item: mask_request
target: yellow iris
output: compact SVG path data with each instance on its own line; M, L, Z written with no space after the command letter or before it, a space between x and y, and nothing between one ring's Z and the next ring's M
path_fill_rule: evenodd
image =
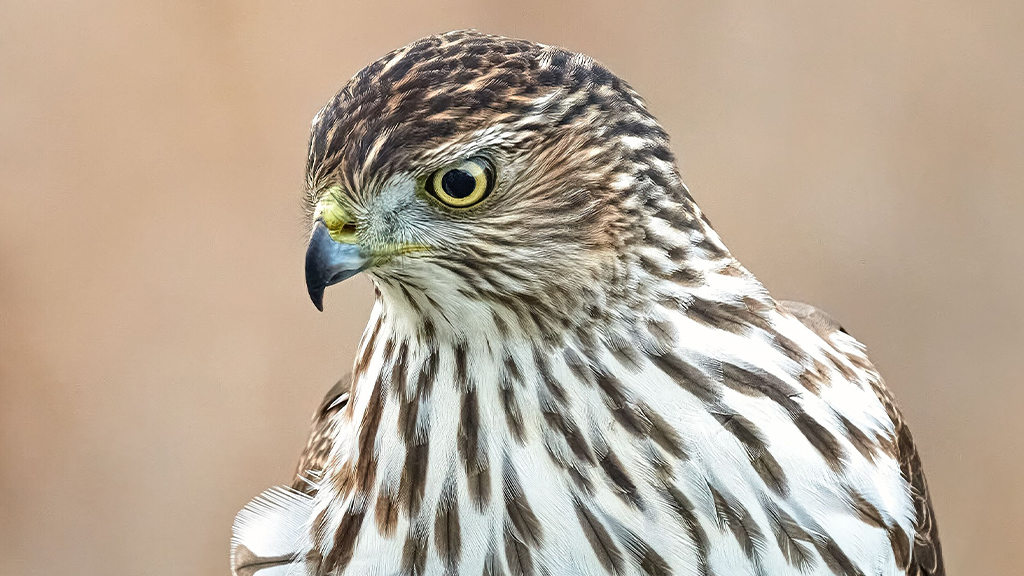
M450 166L437 171L428 179L427 184L428 191L436 198L443 203L454 208L463 208L471 206L481 201L490 191L493 185L493 171L488 163L482 159L469 159L458 164Z

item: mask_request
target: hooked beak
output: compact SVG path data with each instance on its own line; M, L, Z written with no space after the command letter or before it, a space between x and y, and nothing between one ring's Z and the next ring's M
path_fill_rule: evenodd
M323 311L323 295L326 288L351 277L368 267L370 261L362 255L358 244L338 242L333 239L327 227L322 219L318 219L315 223L305 258L305 271L307 290L312 301L318 310Z

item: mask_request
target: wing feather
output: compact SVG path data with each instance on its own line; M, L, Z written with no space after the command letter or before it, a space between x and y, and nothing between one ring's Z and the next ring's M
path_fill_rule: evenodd
M311 568L301 551L309 548L307 524L313 512L313 497L316 492L315 480L319 477L330 453L335 417L348 403L350 376L345 376L330 389L313 416L309 438L300 458L291 486L274 486L251 501L238 513L232 529L231 556L232 573L236 576L287 576L307 573Z
M907 576L945 576L945 572L935 515L919 454L910 431L896 403L893 395L880 379L874 379L872 387L894 425L897 457L903 478L910 484L914 507L916 512L915 531L912 554L906 572ZM821 337L827 341L837 332L847 333L845 329L829 315L811 305L789 301L779 301L782 307Z
M348 404L351 375L345 375L327 392L312 418L309 437L297 465L294 479L291 486L296 490L311 495L316 493L315 483L325 466L331 449L336 415Z

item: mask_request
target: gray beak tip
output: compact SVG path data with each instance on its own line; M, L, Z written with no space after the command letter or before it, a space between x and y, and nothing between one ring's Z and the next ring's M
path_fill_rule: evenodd
M316 221L306 253L305 264L305 274L308 293L313 303L319 311L323 312L323 297L325 289L354 275L366 268L368 261L362 256L358 245L338 242L333 239L322 221Z
M312 302L319 312L323 312L323 298L324 290L322 289L317 290L313 289L307 289Z

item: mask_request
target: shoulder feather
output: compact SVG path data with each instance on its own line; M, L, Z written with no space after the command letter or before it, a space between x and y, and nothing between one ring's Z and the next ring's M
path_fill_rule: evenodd
M916 516L913 552L906 572L907 576L945 576L940 540L932 504L919 454L909 428L906 424L891 392L879 378L872 382L872 387L894 425L897 457L903 478L910 485ZM847 333L839 323L830 316L816 307L799 302L779 301L781 307L827 341L837 332Z

